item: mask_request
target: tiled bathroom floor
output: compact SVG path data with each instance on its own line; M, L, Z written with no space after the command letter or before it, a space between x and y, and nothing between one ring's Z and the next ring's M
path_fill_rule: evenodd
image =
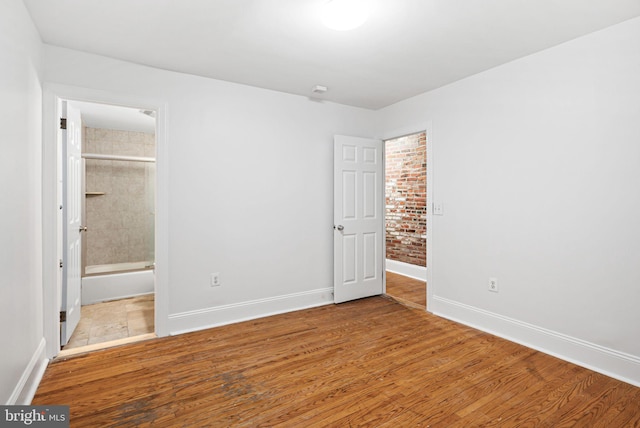
M119 300L88 305L82 307L80 321L68 344L64 346L65 350L142 335L154 333L154 294L141 296Z

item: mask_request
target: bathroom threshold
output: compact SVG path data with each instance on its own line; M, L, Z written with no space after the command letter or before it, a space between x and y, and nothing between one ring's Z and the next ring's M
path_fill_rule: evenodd
M143 341L155 338L157 337L155 333L149 333L136 336L127 337L110 341L98 343L67 349L62 349L54 359L67 358L95 351L124 345Z

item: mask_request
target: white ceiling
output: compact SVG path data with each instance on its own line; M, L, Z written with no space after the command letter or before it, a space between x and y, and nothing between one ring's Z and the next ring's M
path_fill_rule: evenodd
M316 84L330 88L321 98L343 104L377 109L479 72L640 15L640 0L368 0L373 10L364 26L348 32L337 32L323 27L317 13L318 6L327 0L24 0L43 39L47 43L161 68L307 96Z
M81 115L82 125L93 128L112 129L143 132L150 133L155 133L155 120L154 118L142 113L139 109L133 108L86 102L73 101L69 103L81 111Z

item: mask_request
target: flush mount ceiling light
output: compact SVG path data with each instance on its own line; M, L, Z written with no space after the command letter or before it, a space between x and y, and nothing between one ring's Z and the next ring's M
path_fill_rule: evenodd
M369 11L365 0L330 0L321 7L321 16L323 24L329 28L338 31L345 31L354 29L364 24L368 17Z

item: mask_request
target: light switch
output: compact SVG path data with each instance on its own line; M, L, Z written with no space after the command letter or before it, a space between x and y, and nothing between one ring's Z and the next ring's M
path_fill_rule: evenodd
M433 215L437 215L442 216L444 213L444 208L442 203L440 202L435 202L433 205Z

